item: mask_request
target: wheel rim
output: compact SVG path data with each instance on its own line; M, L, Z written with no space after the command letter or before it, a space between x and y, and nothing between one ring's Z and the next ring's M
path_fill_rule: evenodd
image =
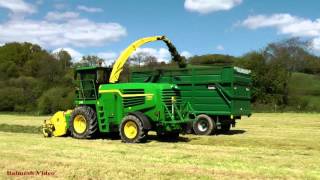
M85 117L81 115L77 115L74 119L73 126L74 126L74 130L78 133L80 134L85 132L86 128L87 128L86 121Z
M209 126L207 121L205 120L199 120L198 125L197 125L199 130L202 132L204 132L208 130L208 126Z
M127 121L124 127L124 133L126 137L130 139L134 139L137 135L138 133L138 129L136 123L132 121L128 121L128 123Z

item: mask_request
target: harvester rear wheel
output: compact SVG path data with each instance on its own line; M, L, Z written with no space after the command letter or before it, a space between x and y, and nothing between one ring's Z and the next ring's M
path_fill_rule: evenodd
M145 142L147 137L147 133L144 129L142 122L137 116L132 115L128 115L124 117L120 125L120 129L119 130L122 141L126 143L136 143Z
M200 135L208 135L212 134L213 131L215 127L214 120L213 122L212 118L207 115L203 114L201 114L196 117L196 121L193 124L193 129L195 133L195 134Z
M70 122L70 131L72 136L79 139L88 139L92 138L97 134L98 130L98 125L96 113L91 107L87 106L80 106L75 108L71 115Z

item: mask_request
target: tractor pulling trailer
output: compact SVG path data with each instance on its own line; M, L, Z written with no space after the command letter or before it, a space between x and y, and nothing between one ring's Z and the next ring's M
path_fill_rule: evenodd
M77 85L75 104L75 109L55 113L51 119L44 122L42 130L45 137L70 135L75 138L86 139L95 137L102 133L115 132L119 134L123 142L132 143L144 142L147 138L148 131L156 131L158 136L177 138L181 132L189 132L193 129L196 134L203 135L209 135L217 129L229 130L231 125L235 125L235 119L239 119L243 115L250 115L250 77L248 71L231 67L219 68L215 70L211 68L195 69L186 68L186 63L184 57L180 56L173 44L164 36L155 36L139 39L126 48L119 56L112 68L102 67L85 67L77 68L75 72L75 78ZM179 65L179 69L171 70L158 70L156 74L152 71L133 72L130 83L119 83L119 77L128 58L137 48L146 43L162 40L167 45L173 60Z

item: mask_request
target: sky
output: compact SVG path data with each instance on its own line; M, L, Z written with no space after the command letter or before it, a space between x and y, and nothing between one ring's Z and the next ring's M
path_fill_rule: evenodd
M166 35L174 44L182 55L189 57L195 55L214 53L225 54L240 56L250 51L262 49L269 43L292 37L300 37L310 41L312 50L316 53L320 53L320 0L270 0L266 1L258 0L145 0L71 0L67 1L57 0L0 0L0 45L10 42L29 42L36 43L51 52L56 52L63 49L69 52L75 61L79 60L84 55L98 55L110 63L132 42L142 37L160 35ZM164 42L154 42L145 45L138 49L137 52L144 52L157 57L161 61L167 61L171 58Z

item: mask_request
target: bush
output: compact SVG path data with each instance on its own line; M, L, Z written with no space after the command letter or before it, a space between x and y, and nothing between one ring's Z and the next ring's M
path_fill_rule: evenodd
M40 114L48 114L53 113L57 111L65 110L69 109L73 107L74 91L72 88L55 87L50 89L43 93L38 102L38 110Z
M24 98L23 94L23 90L20 88L10 87L0 88L0 111L15 111L20 110L18 111L23 111L23 109L19 108L15 108L18 106L22 104Z

